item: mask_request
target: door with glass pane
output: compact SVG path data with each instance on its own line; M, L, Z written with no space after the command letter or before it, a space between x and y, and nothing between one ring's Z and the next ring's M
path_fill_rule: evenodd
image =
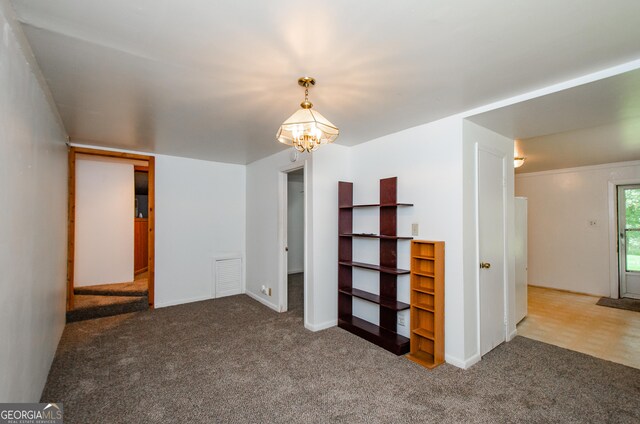
M640 185L629 185L627 186L618 186L618 227L619 247L618 251L619 257L619 265L620 297L627 297L640 299Z

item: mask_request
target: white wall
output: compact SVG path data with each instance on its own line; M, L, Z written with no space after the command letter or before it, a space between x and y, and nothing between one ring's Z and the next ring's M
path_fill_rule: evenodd
M66 279L67 161L66 138L28 61L33 60L27 45L23 44L21 29L11 22L12 14L9 3L3 0L0 4L0 25L3 29L0 47L0 148L0 274L0 402L38 402L65 323Z
M457 366L466 367L478 360L477 272L475 210L475 142L483 143L513 154L513 141L480 127L465 126L466 135L474 134L476 141L463 140L463 117L458 115L396 133L352 147L336 145L326 146L300 161L306 161L311 177L306 183L307 244L305 326L313 331L337 324L337 182L341 180L354 182L354 203L377 202L379 194L379 178L398 176L398 200L415 204L409 208L399 208L398 234L411 234L411 223L419 223L419 239L441 240L446 242L445 311L445 353L447 361ZM280 308L278 288L280 275L278 221L279 175L284 169L301 165L289 163L289 152L285 151L247 165L247 293L276 310ZM359 209L354 211L354 232L378 232L378 214L377 210ZM378 242L371 240L354 239L354 260L378 263ZM378 279L377 273L355 269L354 286L376 292ZM379 322L377 308L355 299L353 314L375 323ZM507 179L507 234L513 235L513 173ZM400 300L409 301L409 277L399 277L398 293ZM399 244L398 267L409 267L409 245ZM260 293L261 284L275 289L271 297ZM509 278L513 278L513 262L507 259ZM399 326L398 333L409 335L408 327ZM515 332L515 322L510 321L508 331ZM512 291L507 290L510 304L514 300ZM507 305L510 315L513 308Z
M286 190L286 180L282 179L282 172L305 165L304 196L306 216L305 235L305 289L304 324L306 328L317 331L337 324L337 252L338 242L337 219L337 181L349 178L349 148L334 144L324 146L312 155L302 154L295 163L290 162L288 149L247 165L247 294L279 312L282 306L281 279L287 274L281 269L280 256L283 246L279 229L281 213L287 213L280 208L280 190ZM261 293L260 289L262 285L272 288L272 296Z
M304 271L304 186L302 178L293 178L290 174L287 186L287 200L288 204L287 215L287 227L288 263L288 273L298 273Z
M633 181L640 182L640 163L636 162L621 163L521 174L516 175L516 195L528 198L528 284L602 296L611 296L610 273L616 275L618 267L615 255L611 259L610 250L609 217L609 201L608 196L609 184L625 184ZM596 226L589 225L589 221L596 221Z
M307 206L310 212L309 216L312 223L312 233L308 236L312 244L312 265L305 266L305 271L312 273L311 288L313 304L306 303L304 307L310 309L308 328L318 330L337 325L338 255L338 181L351 181L351 148L339 145L324 146L312 154L312 202Z
M75 262L74 285L78 287L112 283L133 282L134 252L134 173L133 164L127 163L77 158L76 163L76 195Z
M479 308L479 269L477 216L478 212L477 197L478 180L477 149L481 147L502 155L506 165L505 186L505 264L506 268L505 309L507 324L505 335L507 341L516 335L515 302L515 228L513 154L513 140L496 133L465 119L463 126L463 194L464 266L464 304L465 366L469 366L480 359Z
M280 218L279 213L286 213L286 210L281 210L280 199L280 183L284 184L282 188L286 191L286 175L281 173L287 168L293 168L305 165L309 168L308 155L301 155L294 164L289 159L290 150L286 150L254 162L246 166L246 205L247 209L246 230L246 252L247 258L246 281L246 293L277 311L281 309L280 300L282 296L280 289L280 277L286 275L286 270L281 270L280 253L284 247L284 243L279 232ZM305 208L308 213L312 211L309 205L309 191L305 189ZM271 296L260 292L262 284L272 289ZM310 170L306 168L305 183L307 187L310 183ZM311 269L305 264L305 279L309 279ZM310 238L307 237L305 249L309 253ZM305 305L305 316L310 312L309 308ZM311 223L307 219L307 234Z
M213 286L213 257L228 255L242 257L244 265L245 248L246 196L245 166L167 156L156 155L155 205L156 209L155 234L155 307L161 307L211 298Z
M459 365L464 362L464 319L462 253L462 120L458 117L452 117L395 133L351 148L351 172L354 185L354 203L376 203L379 197L379 179L388 177L398 176L398 201L413 203L414 207L398 208L398 234L411 236L411 223L419 223L419 234L415 239L445 241L445 352L447 359ZM378 211L362 209L354 212L354 232L378 232ZM354 241L354 261L378 262L378 242L358 239ZM378 273L356 270L354 274L354 286L377 290ZM355 300L353 314L377 324L377 308ZM408 242L399 242L398 255L398 267L409 269L410 246ZM398 298L404 302L409 302L409 276L400 276L398 280ZM409 335L409 328L398 326L398 333Z

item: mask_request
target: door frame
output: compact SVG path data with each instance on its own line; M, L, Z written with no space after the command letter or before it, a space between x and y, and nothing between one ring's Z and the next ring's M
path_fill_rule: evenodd
M303 222L304 228L303 234L304 256L303 262L304 266L303 288L304 294L303 306L304 314L304 320L305 326L308 321L308 307L310 296L309 284L310 280L309 275L309 264L308 255L310 251L308 244L309 239L307 225L309 222L309 197L308 164L306 159L300 163L293 163L280 169L278 173L279 198L278 225L279 276L278 281L278 312L286 312L288 309L288 264L286 248L287 248L287 223L288 201L288 173L289 173L303 168L304 212Z
M135 180L135 173L138 172L143 172L149 174L149 168L148 166L144 166L134 165L134 182ZM135 279L136 274L135 263L135 251L134 253L134 281ZM143 268L143 271L139 271L142 272L148 271L148 264L147 262L147 267ZM135 243L135 228L134 230L134 245ZM135 220L139 219L136 215ZM134 191L134 199L135 197L135 189ZM147 226L148 224L148 216L147 218ZM147 216L149 213L149 211L147 211Z
M618 251L618 207L617 194L618 186L631 185L635 185L640 184L640 179L637 178L633 179L626 179L611 181L608 182L609 223L609 245L610 257L609 261L610 275L610 291L609 298L619 299L620 295L619 260Z
M626 230L626 210L623 214L625 221L625 228L620 228L620 224L621 206L624 207L619 193L627 187L640 188L640 183L636 184L616 184L616 233L617 257L618 293L618 297L621 297L625 294L627 294L626 285L626 277L622 278L626 271L626 246L625 249L625 255L621 255L620 248L621 243L620 240L620 233ZM625 247L627 238L625 236ZM634 298L635 294L630 297Z
M76 158L77 154L124 159L147 161L149 174L148 201L148 259L147 263L148 271L148 300L150 309L154 309L155 267L155 156L153 156L95 149L82 147L71 146L68 153L68 229L67 252L67 311L73 310L74 306L75 240L75 218L76 190Z
M508 299L509 295L509 276L508 272L509 268L508 253L509 246L508 239L509 234L508 229L507 180L508 160L513 160L506 153L497 149L482 145L476 142L475 145L474 159L475 165L475 220L476 262L475 287L476 291L477 353L481 359L481 315L480 278L480 213L479 209L480 203L479 195L480 183L479 154L481 150L502 158L502 187L503 209L503 270L502 274L503 282L503 302L504 306L503 327L505 341L510 341L516 334L509 334L508 318L510 312Z

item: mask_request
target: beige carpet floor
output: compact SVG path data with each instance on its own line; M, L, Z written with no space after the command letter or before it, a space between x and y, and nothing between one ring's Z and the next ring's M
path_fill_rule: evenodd
M466 371L447 364L430 371L402 357L398 357L339 328L332 328L314 333L304 329L298 310L279 314L244 295L68 324L65 329L42 396L42 402L64 402L65 423L421 423L640 423L640 370L631 368L521 337L500 346L485 356L483 360Z

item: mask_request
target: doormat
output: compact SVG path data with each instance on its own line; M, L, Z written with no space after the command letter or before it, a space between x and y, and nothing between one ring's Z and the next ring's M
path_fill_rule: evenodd
M615 308L640 312L640 300L627 298L614 299L606 297L602 297L596 304L602 306L610 307Z

